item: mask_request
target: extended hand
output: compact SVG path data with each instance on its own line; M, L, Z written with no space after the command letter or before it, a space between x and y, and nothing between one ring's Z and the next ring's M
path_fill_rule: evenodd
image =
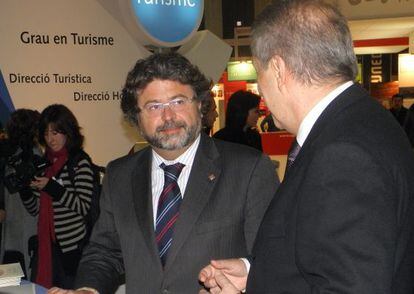
M210 264L201 270L199 275L199 279L210 291L210 293L216 293L229 294L238 293L245 289L247 280L247 270L245 265L243 261L239 259L228 259L226 260L212 260ZM203 293L202 291L199 293Z
M199 294L211 293L216 294L239 294L241 293L230 281L221 271L216 271L215 276L215 284L218 285L214 287L210 287L208 291L204 289L199 292Z

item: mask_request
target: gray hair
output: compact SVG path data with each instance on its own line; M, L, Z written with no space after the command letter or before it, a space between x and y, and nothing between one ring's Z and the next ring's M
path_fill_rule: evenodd
M279 0L268 6L259 14L253 26L252 39L252 54L261 67L267 68L268 63L273 56L280 56L285 62L287 67L292 73L295 79L307 85L324 83L328 80L337 80L346 81L355 79L357 72L356 57L353 48L352 38L345 18L338 9L320 0Z

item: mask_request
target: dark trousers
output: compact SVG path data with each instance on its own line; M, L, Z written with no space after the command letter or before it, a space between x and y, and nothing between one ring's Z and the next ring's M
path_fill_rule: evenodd
M52 244L52 263L53 285L59 287L67 289L72 289L74 282L78 265L81 257L81 250L77 249L69 252L63 253L57 244ZM34 256L32 264L32 270L31 281L35 282L37 274L38 256L38 252L36 249Z

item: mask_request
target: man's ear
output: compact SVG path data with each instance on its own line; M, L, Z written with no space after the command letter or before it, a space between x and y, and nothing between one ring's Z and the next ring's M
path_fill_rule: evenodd
M286 66L284 61L280 56L276 55L275 55L270 59L269 63L269 67L270 66L275 78L277 82L279 87L283 85L285 81L286 75Z

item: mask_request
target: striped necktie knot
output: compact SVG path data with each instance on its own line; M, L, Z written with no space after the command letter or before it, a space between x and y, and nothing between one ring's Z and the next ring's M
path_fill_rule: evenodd
M181 163L177 162L177 163L170 165L166 165L163 163L160 164L160 166L164 171L165 180L172 181L177 181L180 174L182 170L185 165Z

